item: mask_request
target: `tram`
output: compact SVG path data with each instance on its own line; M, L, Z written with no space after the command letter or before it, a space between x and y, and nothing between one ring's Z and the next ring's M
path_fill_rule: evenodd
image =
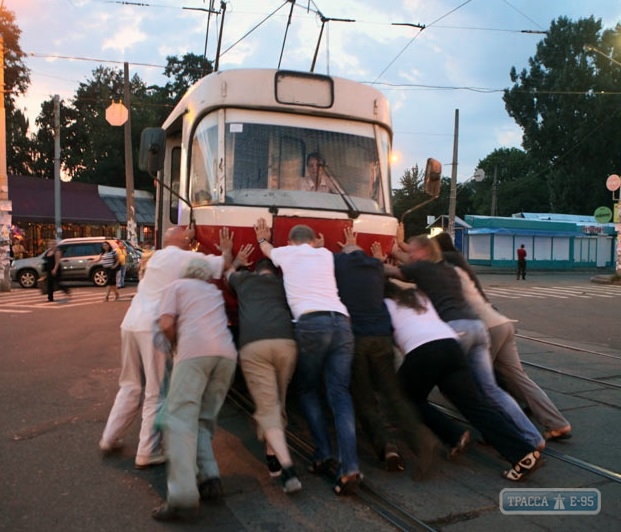
M398 223L391 210L390 164L392 128L388 101L377 89L345 79L303 72L263 69L240 69L210 73L191 87L161 127L143 130L140 152L140 167L156 177L156 246L160 247L162 234L173 224L194 225L198 242L206 253L216 253L219 229L228 226L234 233L234 253L243 244L256 242L253 226L263 217L272 229L272 239L275 246L286 245L289 231L294 225L305 224L324 236L325 246L332 251L339 251L344 228L354 228L360 246L367 250L377 240L387 252L393 243Z

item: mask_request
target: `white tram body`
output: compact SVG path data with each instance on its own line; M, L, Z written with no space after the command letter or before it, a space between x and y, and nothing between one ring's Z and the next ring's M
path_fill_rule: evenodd
M358 243L367 250L372 242L379 241L387 252L396 233L397 221L391 214L390 162L392 127L388 100L377 90L363 84L340 78L299 72L262 69L239 69L212 73L196 83L181 100L163 125L165 140L164 162L158 174L163 186L158 186L156 232L160 237L169 225L195 223L197 238L206 251L213 251L220 227L228 227L235 232L235 248L255 240L253 227L259 217L265 218L271 227L275 246L286 244L288 231L296 224L305 223L324 235L326 247L337 252L345 227L352 227L358 235ZM330 191L309 190L303 183L310 181L306 163L310 153L319 156L324 181L330 183Z

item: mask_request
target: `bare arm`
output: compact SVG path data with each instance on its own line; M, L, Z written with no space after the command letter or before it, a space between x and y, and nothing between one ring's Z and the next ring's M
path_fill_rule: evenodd
M168 340L173 344L176 342L176 319L174 315L164 314L158 318L158 323L160 328Z
M236 257L232 262L230 266L225 272L225 276L228 281L229 276L233 273L241 266L247 267L251 265L250 256L254 253L255 247L251 244L244 244L240 249Z

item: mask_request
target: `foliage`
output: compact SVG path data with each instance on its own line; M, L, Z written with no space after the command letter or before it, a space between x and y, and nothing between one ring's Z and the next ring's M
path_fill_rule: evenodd
M123 101L124 89L124 73L120 70L100 66L93 71L92 78L80 83L72 100L61 102L60 116L61 124L61 151L62 171L75 180L119 187L125 187L125 173L124 127L112 127L105 119L106 108L114 101ZM148 87L137 74L130 78L131 110L132 152L134 167L134 184L136 189L149 190L153 187L151 177L137 168L140 134L145 127L160 125L190 85L198 79L204 68L211 72L210 62L205 65L202 57L187 53L181 60L169 56L165 74L173 79L163 87L153 86ZM33 139L34 150L29 174L44 177L52 176L54 169L54 128L53 99L42 103L42 109L36 121L38 130Z
M505 91L504 98L507 111L524 131L523 147L549 185L550 211L583 214L590 214L600 205L608 203L609 199L604 184L607 175L619 172L619 160L621 132L621 96L618 89L621 85L621 66L613 62L621 59L620 25L613 30L602 31L601 21L592 17L573 22L564 17L552 22L548 35L537 45L536 55L529 60L529 70L524 69L519 73L512 67L510 74L514 86ZM585 49L585 45L590 45L610 56L612 60Z
M471 191L470 210L467 214L501 216L510 216L515 213L522 212L549 212L548 191L545 176L547 172L541 172L534 161L525 151L515 148L503 148L495 150L478 163L478 168L485 172L485 177L480 183L472 179L462 186ZM494 180L495 182L496 209L493 213Z
M26 92L30 83L30 72L23 61L27 54L21 49L19 42L21 35L21 31L16 23L14 13L1 5L0 10L0 35L2 35L4 48L4 101L6 117L7 170L12 173L27 173L29 164L29 158L34 147L27 135L29 126L28 121L23 113L15 108L15 99Z

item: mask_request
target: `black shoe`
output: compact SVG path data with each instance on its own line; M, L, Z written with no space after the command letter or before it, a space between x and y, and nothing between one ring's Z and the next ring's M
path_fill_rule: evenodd
M266 460L270 476L274 478L279 477L282 472L282 467L278 459L275 455L270 455L266 454Z
M178 507L172 506L165 502L164 504L156 508L152 512L152 518L159 521L195 521L199 516L199 510L198 506L194 507Z
M209 478L198 485L198 488L200 495L201 500L205 501L221 499L224 495L224 493L220 478L215 477L213 478Z

